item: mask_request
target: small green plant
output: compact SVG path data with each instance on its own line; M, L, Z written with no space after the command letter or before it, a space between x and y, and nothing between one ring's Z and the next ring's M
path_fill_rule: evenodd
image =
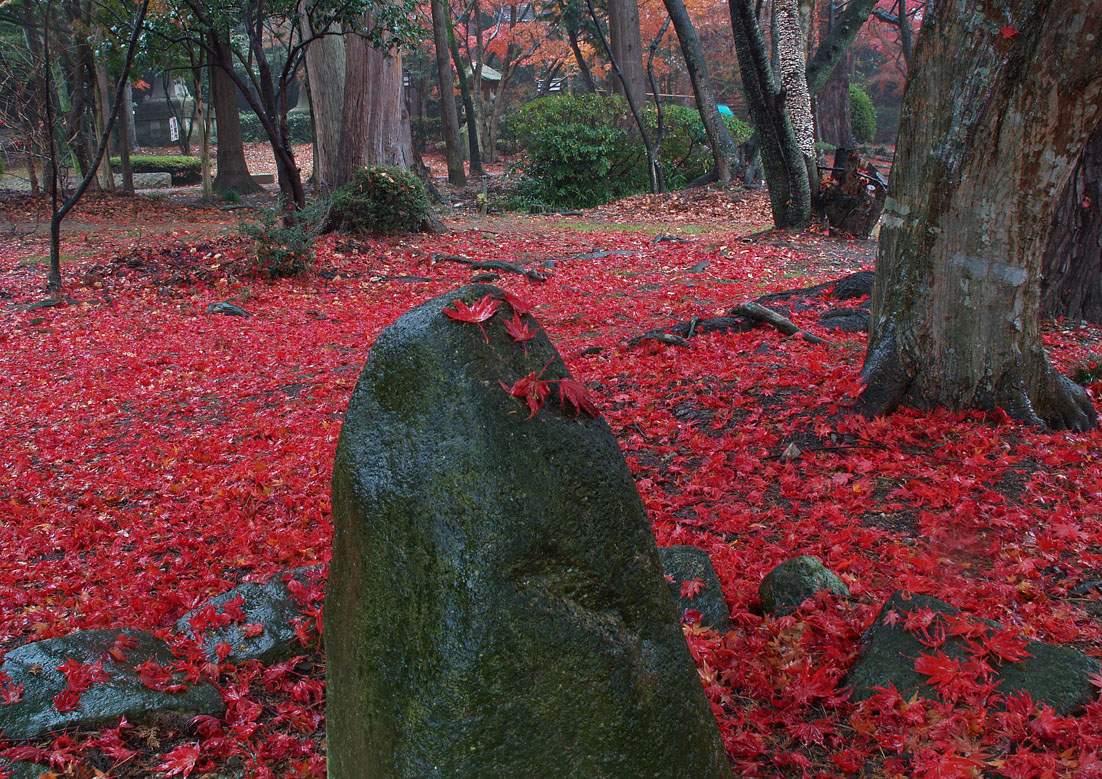
M1096 383L1102 379L1102 354L1093 354L1087 356L1082 362L1074 371L1072 375L1073 380L1078 384L1085 386Z
M302 274L314 265L314 244L321 213L321 204L312 207L299 212L297 220L293 225L285 225L282 219L282 208L268 209L261 212L259 223L242 222L240 226L241 233L253 241L250 271L264 278L290 277Z
M421 183L413 174L395 167L385 166L370 166L357 171L350 182L333 193L331 201L330 227L349 231L386 234L414 232L421 230L431 214L431 205Z
M236 190L228 189L221 192L220 197L225 202L232 205L237 205L242 203L242 197Z
M855 137L859 143L871 143L876 135L876 113L871 99L862 87L856 84L851 84L849 88L851 112L851 126Z

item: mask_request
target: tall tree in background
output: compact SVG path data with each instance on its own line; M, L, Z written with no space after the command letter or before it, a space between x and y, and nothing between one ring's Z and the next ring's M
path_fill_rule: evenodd
M635 105L641 110L645 103L646 92L645 85L645 71L643 63L643 49L637 0L608 0L607 5L608 10L609 46L618 66L618 72L611 73L610 80L614 91L633 100Z
M793 126L786 109L784 93L777 85L758 23L754 0L729 0L729 8L741 75L750 115L757 137L768 187L774 224L779 228L796 228L806 226L811 220L811 195L807 169Z
M217 192L234 192L244 195L262 191L262 187L250 175L245 158L237 95L238 87L226 73L235 66L228 38L215 30L207 33L211 91L217 137L216 173L212 188Z
M1007 0L996 7L936 0L928 4L923 27L914 51L903 104L899 140L881 232L872 305L872 321L863 373L868 384L861 400L866 412L888 412L900 404L1005 410L1012 418L1082 431L1097 426L1096 410L1085 391L1051 368L1040 336L1040 269L1057 204L1051 193L1062 192L1091 132L1102 117L1102 0Z
M445 145L445 153L449 183L458 186L465 186L466 180L461 151L457 109L453 85L454 73L449 52L446 14L450 13L443 0L430 0L436 70L440 92L442 128Z
M682 0L664 0L665 7L674 26L692 86L694 96L713 156L715 179L725 183L731 182L738 157L738 148L719 112L711 84L706 60L694 25Z
M1102 122L1093 132L1063 192L1053 218L1051 234L1044 254L1042 288L1042 313L1046 316L1088 321L1102 325Z

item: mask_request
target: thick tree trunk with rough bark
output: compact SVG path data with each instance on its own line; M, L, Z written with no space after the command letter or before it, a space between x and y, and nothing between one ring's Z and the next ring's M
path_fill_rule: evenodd
M217 134L216 173L212 188L217 192L233 191L242 195L263 191L250 174L245 160L236 85L223 69L224 64L232 67L232 54L227 41L211 40L212 58L210 69L211 88Z
M609 44L619 66L620 75L613 73L610 79L615 92L626 97L630 96L636 106L643 107L646 98L645 73L642 56L643 51L637 0L608 0Z
M451 13L442 0L431 0L431 7L436 67L441 99L441 116L449 183L458 186L465 186L466 180L461 151L457 109L454 92L453 81L454 74L448 47L446 14Z
M718 111L717 104L711 85L706 62L697 32L682 0L663 0L677 34L695 97L715 163L716 178L725 183L730 182L739 159L738 148Z
M1012 417L1030 423L1080 430L1096 427L1096 413L1089 395L1049 365L1041 340L1039 308L1041 261L1049 238L1056 201L1102 112L1102 0L1004 0L996 14L985 4L938 0L927 5L925 22L914 52L902 110L899 142L882 224L872 304L872 323L863 372L868 384L862 398L865 413L888 412L901 403L922 407L1002 409Z
M305 59L316 146L315 169L318 175L315 185L317 192L327 193L335 189L340 178L338 150L340 143L344 94L345 48L342 38L337 34L313 41L306 50Z
M811 203L808 170L785 106L783 92L777 88L757 20L752 0L729 0L730 15L742 81L752 121L756 131L769 192L774 223L777 228L804 227L811 220Z
M1044 256L1042 286L1042 313L1048 317L1060 317L1102 324L1102 124L1099 124L1092 134L1064 190L1052 221L1052 230Z

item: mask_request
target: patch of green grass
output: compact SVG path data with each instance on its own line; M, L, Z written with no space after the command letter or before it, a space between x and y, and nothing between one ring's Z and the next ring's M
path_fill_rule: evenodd
M29 267L36 266L43 267L48 266L50 258L48 254L33 254L24 258L19 261L19 265L23 267ZM75 255L63 253L59 256L62 264L77 260Z

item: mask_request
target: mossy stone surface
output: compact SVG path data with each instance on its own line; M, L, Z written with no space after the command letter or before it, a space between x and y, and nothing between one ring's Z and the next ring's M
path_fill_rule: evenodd
M214 686L205 681L190 685L183 692L171 693L153 690L143 684L135 667L150 659L168 666L174 659L167 645L149 634L132 630L88 630L57 638L46 639L21 646L6 653L0 668L14 686L23 685L22 700L0 707L0 738L12 741L34 740L52 732L73 728L95 728L115 725L122 716L135 725L162 722L181 723L199 714L220 715L224 709L222 697ZM108 678L94 684L82 693L75 709L58 712L53 699L67 688L66 678L57 668L68 660L89 664L99 661ZM134 645L123 651L121 661L110 653L121 635Z
M818 557L805 555L785 561L777 566L764 577L759 587L759 594L764 614L784 615L794 613L805 600L814 598L819 591L830 591L842 597L849 597L849 591L845 584L835 573L828 569Z
M670 578L669 587L675 601L678 615L683 615L688 609L700 613L700 625L725 633L730 629L730 612L723 595L721 586L708 553L699 547L687 545L678 545L658 549L664 574ZM682 595L682 584L698 579L703 586L695 596Z
M875 695L874 688L892 685L905 697L915 693L927 699L938 699L937 690L928 683L928 677L914 669L915 658L936 651L958 660L966 659L970 652L960 638L950 637L935 651L924 645L904 625L907 615L921 609L949 616L960 613L954 606L931 597L897 591L889 597L872 625L864 634L862 654L844 679L843 685L853 689L851 700L857 702ZM1088 677L1099 672L1099 660L1069 648L1030 640L1025 647L1031 655L1018 662L987 660L992 664L999 692L1005 695L1027 692L1034 702L1046 704L1062 715L1074 714L1097 697L1097 692ZM999 623L975 618L991 629L1000 629ZM888 614L893 615L889 625Z
M542 379L555 380L570 375L542 329L523 348L504 332L509 306L484 323L489 343L477 325L454 321L441 312L457 299L472 304L498 289L477 285L438 297L407 313L381 334L371 351L351 400L338 445L333 478L334 546L323 633L328 663L327 739L330 779L382 777L609 777L730 776L727 759L664 581L651 528L617 443L603 419L564 414L555 389L536 415L501 388L545 367Z

